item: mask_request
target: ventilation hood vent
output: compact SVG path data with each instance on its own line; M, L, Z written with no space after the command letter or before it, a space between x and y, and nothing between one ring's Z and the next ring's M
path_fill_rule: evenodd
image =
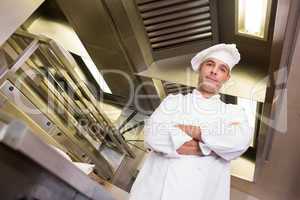
M180 84L166 81L162 81L165 91L167 95L172 94L181 94L185 95L192 92L195 87L192 87L181 84Z
M180 47L181 51L186 48L186 53L190 53L190 45L204 48L212 44L207 43L216 41L217 30L216 6L213 0L163 0L141 1L141 0L137 2L139 12L143 22L153 53L160 54L156 52L170 51L170 49L175 49ZM164 57L172 57L170 56L161 56Z

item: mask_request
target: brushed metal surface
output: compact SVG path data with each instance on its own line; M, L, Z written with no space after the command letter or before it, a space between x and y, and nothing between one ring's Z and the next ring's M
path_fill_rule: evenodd
M167 47L171 45L174 45L183 43L197 40L202 39L206 39L211 37L212 35L212 33L203 33L201 34L190 36L185 37L172 40L168 41L166 41L158 43L154 43L151 45L153 49L158 48Z
M184 4L169 6L167 8L163 8L157 9L156 10L147 12L148 11L142 11L142 15L141 13L142 18L146 19L149 18L161 15L166 15L164 14L172 13L176 12L193 8L198 7L209 4L209 1L207 0L201 0L203 1L199 1L185 2Z
M198 21L205 20L210 18L210 14L209 13L205 13L200 15L187 17L182 19L176 19L176 21L165 22L160 24L156 24L145 27L145 28L147 32L154 31L168 27L170 27L189 23L193 22L196 23Z
M206 7L196 8L198 9L193 9L185 11L176 12L171 14L166 15L162 15L152 18L148 19L144 19L144 23L146 27L147 26L154 24L160 23L177 19L182 18L184 18L190 16L201 14L209 12L209 6L204 6Z
M152 37L149 42L156 43L172 39L177 38L178 38L191 35L196 35L200 34L204 32L211 32L212 28L211 26L206 26L208 27L198 28L194 28L190 30L181 31L176 33L164 35L156 37Z
M19 27L19 26L23 24L27 18L29 18L33 13L44 1L45 0L36 0L28 2L27 0L1 0L0 13L1 13L0 30L1 28L0 37L0 47Z
M180 25L182 26L177 26L173 27L165 28L161 30L152 31L148 33L149 38L152 38L156 36L163 35L167 34L181 31L185 31L191 29L199 27L203 27L207 26L211 24L211 21L209 20L205 20L203 21L192 23L188 23Z
M84 173L70 162L64 158L57 152L51 147L44 143L31 133L27 126L22 123L18 121L13 121L4 128L1 132L2 136L0 141L1 145L5 145L13 150L22 154L34 161L37 164L45 169L49 173L57 177L61 181L73 188L77 191L86 196L92 199L102 199L113 200L112 196L107 192L98 184L85 175ZM50 190L53 188L49 188Z

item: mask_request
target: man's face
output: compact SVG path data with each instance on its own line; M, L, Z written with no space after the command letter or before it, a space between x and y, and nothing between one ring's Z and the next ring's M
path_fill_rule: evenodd
M209 92L216 93L217 93L222 86L230 77L230 72L229 68L227 64L217 59L213 58L209 58L202 63L199 70L199 76L198 87L204 89Z

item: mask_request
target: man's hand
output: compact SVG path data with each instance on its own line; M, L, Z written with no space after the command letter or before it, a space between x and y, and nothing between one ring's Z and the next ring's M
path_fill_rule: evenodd
M196 155L201 156L202 154L202 152L201 151L197 140L191 140L185 143L176 150L177 153L183 155Z
M201 139L201 131L200 127L196 126L188 125L177 124L179 125L174 126L178 128L179 128L184 132L190 136L194 139L199 141L203 141Z

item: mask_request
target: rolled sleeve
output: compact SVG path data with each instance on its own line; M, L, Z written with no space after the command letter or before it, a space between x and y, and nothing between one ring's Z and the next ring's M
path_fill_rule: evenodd
M201 151L203 155L207 156L207 155L211 154L212 151L208 145L201 142L199 142L199 146Z

